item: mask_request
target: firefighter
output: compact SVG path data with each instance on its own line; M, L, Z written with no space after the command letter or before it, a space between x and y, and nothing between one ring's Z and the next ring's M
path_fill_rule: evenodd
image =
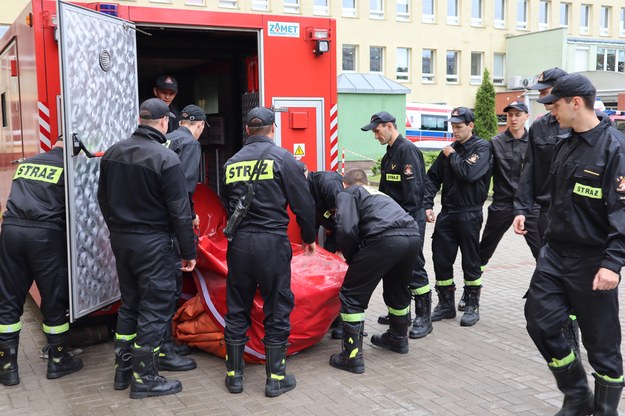
M483 219L483 205L487 197L490 181L492 160L490 143L473 134L474 122L474 113L466 107L456 107L448 120L452 126L455 142L444 147L428 171L425 198L426 218L428 222L436 222L432 240L433 261L436 280L436 290L440 301L432 313L432 321L455 318L456 314L454 297L455 285L453 278L453 267L459 247L462 254L462 266L464 277L464 288L466 307L460 322L461 326L471 326L476 324L479 319L479 303L481 288L481 277L479 248L479 236ZM440 215L436 218L433 208L434 198L442 186L442 206Z
M63 141L59 138L51 151L31 157L20 164L14 175L0 234L0 383L7 386L20 384L17 357L21 325L20 320L28 291L35 280L41 296L41 310L43 317L43 329L49 346L46 378L55 379L80 370L83 366L82 360L68 355L67 343L69 295L67 257L65 192L64 183Z
M386 152L381 161L381 174L379 190L390 196L408 213L416 220L419 226L421 242L414 269L409 284L412 296L415 302L415 316L409 336L414 339L426 337L432 330L431 311L431 292L427 273L425 269L425 259L422 251L426 226L423 198L425 186L425 167L422 153L415 145L403 137L398 131L395 117L386 112L378 112L371 117L370 123L361 128L362 131L372 131L375 137L382 145L386 145ZM390 315L378 317L378 323L388 325L390 321Z
M193 196L200 176L201 147L198 140L206 125L206 116L200 107L192 104L184 107L181 114L180 127L167 135L165 145L178 155L185 174L190 205L193 215L193 222L194 228L199 228L199 217L194 210ZM174 343L172 337L172 324L170 318L159 353L158 365L160 370L179 371L187 371L197 368L195 360L184 356L191 353L189 345ZM182 272L178 269L176 276L176 299L180 299L182 288ZM176 309L177 301L172 310L172 318Z
M177 264L181 262L181 271L191 272L195 265L196 248L185 178L180 161L174 152L163 146L166 140L165 135L171 114L167 105L159 99L151 98L140 105L139 126L130 137L111 146L101 159L98 195L98 202L110 233L111 246L115 256L122 303L119 309L115 339L115 369L114 388L120 390L130 387L130 398L137 398L173 394L183 390L180 381L166 379L158 374L157 355L175 301Z
M350 169L345 173L344 182L346 189L337 196L336 228L338 245L349 265L340 293L343 334L342 352L332 355L329 362L331 366L354 373L363 373L365 369L362 348L364 317L371 296L381 279L384 287L383 297L389 313L390 327L384 334L371 336L371 341L374 345L400 353L409 353L408 330L410 322L410 312L411 294L408 284L414 268L414 258L418 254L422 240L417 222L397 203L389 196L370 187L365 172L360 169Z
M169 106L169 110L172 114L169 119L167 133L171 133L178 128L181 118L181 114L174 102L178 92L178 82L172 75L166 74L162 74L156 80L153 89L154 97L158 98L165 102Z
M302 246L306 254L313 254L315 250L314 202L308 188L304 174L291 153L274 143L275 125L275 115L271 109L264 107L255 107L246 114L245 129L249 136L242 149L226 162L222 199L229 217L228 229L235 219L241 219L237 229L231 228L227 234L231 238L227 251L228 276L226 285L228 310L225 319L224 337L226 344L226 374L225 383L230 394L243 392L243 354L247 340L246 333L250 324L250 311L258 287L264 302L264 314L266 373L265 396L276 397L296 387L296 380L292 374L286 374L286 362L287 342L290 332L290 314L293 307L294 298L290 288L292 251L287 232L289 220L287 203L294 214L301 230Z
M540 252L530 285L525 310L528 332L555 377L558 387L564 394L564 400L560 414L575 415L616 415L624 382L621 351L621 331L619 318L618 287L622 267L625 261L625 136L612 127L607 119L599 120L593 108L596 90L587 77L580 74L568 74L557 81L549 95L539 98L539 102L553 105L552 113L562 127L571 129L570 136L556 144L549 176L551 202L544 246ZM575 310L595 381L594 400L580 358L560 329L567 323L571 306Z

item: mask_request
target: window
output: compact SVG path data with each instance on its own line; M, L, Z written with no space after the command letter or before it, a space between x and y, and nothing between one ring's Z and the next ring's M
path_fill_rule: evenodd
M621 8L620 11L620 25L619 34L621 37L625 37L625 8Z
M482 79L483 67L483 52L471 52L471 83L481 83Z
M582 4L580 7L580 34L589 34L590 32L589 28L590 16L590 8L591 6L587 4Z
M430 49L422 49L422 82L427 83L434 83L434 63L435 51Z
M384 68L384 59L383 61L384 48L382 47L370 46L370 72L374 72L379 73L383 72Z
M356 59L357 47L353 45L343 45L342 50L342 71L356 71Z
M527 0L517 0L517 15L516 28L519 30L527 30L528 26L527 22L528 10L528 4Z
M399 81L408 81L410 77L409 78L410 60L410 48L397 48L397 52L396 59L397 63L396 78Z
M610 7L604 6L602 6L600 10L600 35L603 36L608 36L609 34L610 9Z
M251 3L251 9L253 10L257 10L266 11L269 9L268 4L268 0L252 0Z
M471 25L474 26L482 26L482 0L472 0L472 8Z
M617 72L624 73L625 73L625 49L620 49L622 50L617 50L618 55L617 56Z
M494 4L495 8L495 14L494 27L497 28L501 29L505 28L505 0L495 0Z
M423 0L422 19L423 22L428 23L434 23L435 21L435 15L434 0Z
M459 51L447 51L446 56L446 81L449 83L459 83L458 72L459 60Z
M493 80L494 85L504 85L505 69L505 54L499 53L494 53Z
M356 17L356 0L342 0L342 16L345 17Z
M459 24L459 19L458 0L447 0L447 23L455 25Z
M544 30L548 29L549 25L549 10L550 0L541 0L539 3L539 22L538 26L539 30Z
M383 19L384 17L384 7L383 0L370 0L370 18L373 19Z
M577 48L575 51L575 72L586 71L589 69L588 63L589 61L589 54L590 50L586 47L587 48Z
M569 25L569 18L571 6L569 3L561 3L560 6L560 27L565 27L566 29Z
M238 7L237 6L237 0L220 0L219 5L219 7L234 8ZM205 4L204 0L185 0L185 5L200 6L204 6Z
M286 13L300 13L300 4L299 0L283 0L283 7L284 7L283 11Z
M313 14L316 15L321 15L325 16L329 15L329 11L328 2L330 0L314 0L313 7Z
M596 69L604 71L611 71L623 73L625 72L625 49L615 49L597 48L597 54L596 61L597 59Z
M408 21L410 17L409 0L396 0L396 15L397 13L396 19L399 21Z

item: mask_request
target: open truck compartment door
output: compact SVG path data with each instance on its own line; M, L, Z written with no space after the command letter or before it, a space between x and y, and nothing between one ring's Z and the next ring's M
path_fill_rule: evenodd
M119 290L114 258L109 243L109 234L97 202L97 192L99 172L99 158L89 158L84 150L75 155L78 139L92 155L104 151L114 143L129 136L137 126L138 104L136 37L134 24L130 22L59 1L58 6L59 51L60 55L62 107L63 118L62 123L65 146L67 211L70 290L70 319L73 321L119 299Z

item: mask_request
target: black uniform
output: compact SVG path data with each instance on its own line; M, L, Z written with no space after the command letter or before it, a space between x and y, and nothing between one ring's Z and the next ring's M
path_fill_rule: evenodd
M167 134L171 133L178 129L180 127L179 124L181 120L181 113L180 111L174 103L173 102L170 106L169 104L169 111L176 117L170 117L168 123L168 127Z
M425 231L425 213L423 205L423 201L425 186L425 167L422 152L411 142L399 134L392 146L387 146L386 152L381 161L381 176L379 190L390 196L408 213L414 218L419 227L421 241L416 263L409 284L414 293L420 295L430 291L428 276L424 267L425 261L422 248Z
M556 146L549 176L552 201L549 213L550 220L545 237L545 246L541 249L530 285L525 311L528 332L544 358L550 363L569 359L573 351L560 330L569 318L569 309L575 310L590 363L599 375L619 379L623 374L620 346L621 334L618 312L618 289L592 291L593 279L599 268L606 268L619 274L625 262L625 152L625 137L609 125L609 120L603 119L599 125L583 134L574 132Z
M265 322L265 344L285 344L290 333L290 314L293 307L294 298L290 288L292 251L287 232L289 217L287 209L287 203L295 215L301 230L302 241L309 244L315 242L314 202L308 188L305 177L292 154L283 148L276 146L270 138L263 136L250 136L242 149L226 162L222 198L229 216L233 213L239 199L247 191L247 186L259 157L268 150L260 166L260 174L255 184L255 193L249 210L228 246L227 257L228 266L227 293L228 312L226 316L225 338L229 340L240 340L245 338L250 322L250 310L258 285L264 301Z
M166 135L166 140L165 145L177 154L180 160L186 179L190 205L193 212L194 212L193 196L199 179L200 173L201 146L197 139L194 138L190 130L184 126L180 126L179 128Z
M515 217L513 204L515 192L518 187L522 168L528 145L528 135L527 130L520 139L515 139L508 130L495 136L491 139L493 158L493 201L488 210L488 216L479 247L479 253L482 267L488 263L501 239L512 223ZM541 240L537 227L539 207L537 205L526 214L526 230L525 239L535 259L541 246Z
M336 208L336 197L343 189L343 178L341 174L335 171L323 171L319 172L309 172L307 177L309 188L315 202L316 212L316 225L317 229L322 225L326 231L326 238L324 244L324 248L331 252L337 252L337 247L334 230L335 230L335 219L334 215Z
M345 322L359 322L363 320L370 298L381 279L384 286L383 296L390 313L397 316L404 316L409 313L411 296L408 287L408 283L414 264L414 257L420 249L421 239L416 221L388 196L367 186L353 185L337 196L336 228L338 245L349 265L339 296L341 300L341 316Z
M66 237L66 219L63 160L63 148L55 147L50 151L28 159L19 165L13 179L0 234L0 341L7 341L18 337L21 326L20 319L27 294L34 280L41 295L42 301L40 306L43 317L43 331L48 335L65 333L69 328L68 310L69 300Z
M442 209L437 219L432 239L433 260L437 286L455 286L453 279L453 267L459 246L462 253L462 263L465 285L474 286L481 286L480 260L478 251L479 235L483 219L482 208L487 196L490 183L492 155L490 143L474 135L462 144L455 142L451 145L456 150L447 157L441 152L428 171L424 203L425 209L432 209L435 196L442 184Z
M101 161L98 195L98 201L111 235L111 245L115 256L122 300L117 323L117 334L128 339L134 339L134 343L142 347L156 347L160 344L175 297L176 285L176 264L181 258L194 259L196 255L192 219L185 178L180 162L176 154L162 145L165 141L165 136L150 126L140 126L130 137L117 143L107 150Z

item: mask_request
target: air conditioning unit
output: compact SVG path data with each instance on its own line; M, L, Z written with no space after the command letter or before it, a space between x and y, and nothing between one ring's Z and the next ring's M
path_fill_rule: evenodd
M523 88L527 89L536 83L536 77L534 76L529 76L527 77L522 77L521 83L523 86Z
M508 90L513 90L524 89L522 82L524 78L525 77L519 76L513 76L508 78L507 86Z

